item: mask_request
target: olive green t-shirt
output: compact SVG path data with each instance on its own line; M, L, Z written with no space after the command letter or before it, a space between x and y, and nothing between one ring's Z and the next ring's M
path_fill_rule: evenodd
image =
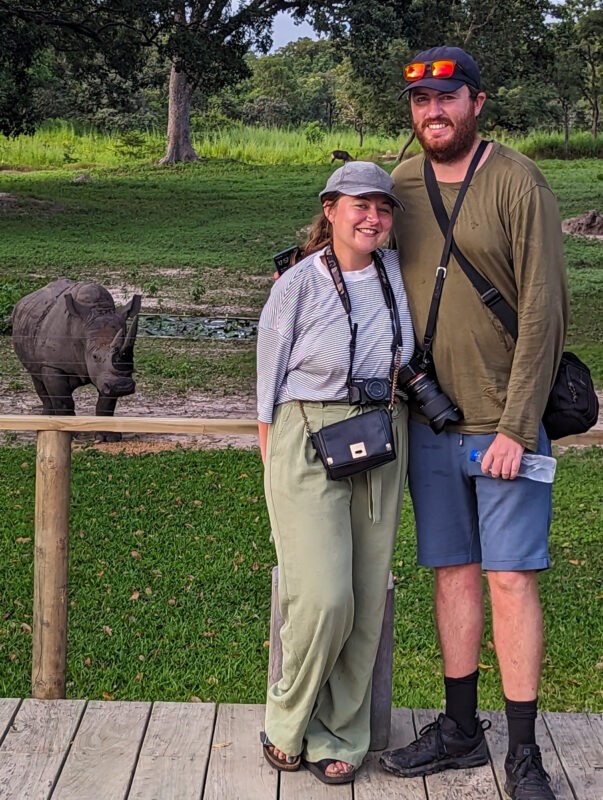
M464 255L499 291L518 315L518 336L516 344L499 320L487 307L452 255L443 288L433 345L433 358L440 386L462 411L465 419L446 428L470 433L503 432L529 449L536 449L539 425L555 375L564 344L568 313L567 288L559 213L556 200L543 175L531 160L495 142L486 160L473 177L454 228L454 240ZM417 156L399 165L392 173L397 193L405 206L405 212L396 212L394 228L406 290L418 342L422 341L444 239L432 210L423 179L424 155ZM460 183L438 183L448 215L460 190Z

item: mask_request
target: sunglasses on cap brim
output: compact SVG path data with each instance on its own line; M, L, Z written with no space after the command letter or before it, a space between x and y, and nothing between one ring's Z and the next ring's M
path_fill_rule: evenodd
M411 82L419 80L426 76L437 79L449 79L455 77L455 71L460 79L458 72L462 73L465 78L470 77L463 68L457 61L449 59L443 59L430 62L412 62L404 66L404 77L407 82ZM469 83L474 84L473 79Z

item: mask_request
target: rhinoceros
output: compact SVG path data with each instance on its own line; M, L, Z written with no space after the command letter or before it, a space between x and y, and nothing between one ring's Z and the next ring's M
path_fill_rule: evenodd
M95 282L75 282L65 278L61 278L17 301L12 314L13 344L18 357L30 374L36 391L42 401L44 413L52 415L75 415L75 407L72 393L78 387L92 383L98 391L96 416L113 416L118 397L135 392L135 383L133 379L133 353L141 301L141 295L135 295L123 308L116 310L114 300L106 288ZM102 438L115 441L121 439L121 434L106 434ZM133 319L128 331L125 321L129 318Z

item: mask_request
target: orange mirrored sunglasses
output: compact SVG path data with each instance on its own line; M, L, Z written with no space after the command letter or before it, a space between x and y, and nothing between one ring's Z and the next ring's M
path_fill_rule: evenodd
M409 82L421 79L428 73L431 77L444 79L453 77L456 68L463 72L462 66L455 61L456 60L439 60L431 62L414 62L404 66L404 78Z

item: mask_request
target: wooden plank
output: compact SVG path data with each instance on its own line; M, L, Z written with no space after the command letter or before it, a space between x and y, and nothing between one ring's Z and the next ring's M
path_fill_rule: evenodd
M197 800L201 797L205 773L208 761L216 709L213 703L180 703L158 702L153 705L151 716L138 761L132 786L128 795L128 800L148 800L153 797L165 800Z
M0 430L65 431L75 432L82 431L119 431L127 433L184 433L199 434L208 433L257 435L257 420L251 419L204 418L146 416L142 417L55 416L43 415L0 415Z
M26 699L21 706L0 749L0 797L12 800L45 800L49 797L66 755L85 706L84 700L66 701Z
M258 732L264 728L264 705L232 705L226 704L219 707L215 727L203 800L277 800L278 775L263 758Z
M384 770L378 763L381 752L369 752L363 766L359 771L355 782L354 795L355 800L406 800L425 800L426 796L423 778L408 778L398 777ZM403 708L392 709L390 738L387 747L388 751L407 745L416 738L416 733L414 728L411 709Z
M492 800L499 800L500 795L492 767L488 764L478 768L455 770L449 770L429 776L425 779L429 800ZM413 712L417 730L430 723L439 715L438 711L417 710Z
M0 698L0 742L3 741L4 737L8 732L9 726L20 703L20 699L14 698Z
M550 732L563 767L570 781L575 797L581 800L600 800L603 796L603 730L602 715L590 715L570 713L560 713L544 712L543 715L546 726ZM550 772L548 762L545 760L545 768Z
M151 703L90 701L87 707L53 796L53 800L81 800L89 798L101 798L105 800L121 800L126 797L151 708Z
M391 735L392 688L393 682L394 613L394 584L392 572L388 576L387 592L381 634L372 677L370 727L371 733L370 750L384 750Z
M540 714L536 722L536 738L542 753L544 767L551 777L551 787L558 800L574 800L574 796L570 788L556 752L555 747ZM504 712L481 712L481 718L491 720L492 726L486 733L489 751L498 783L501 789L501 796L506 797L503 790L505 779L504 763L508 748L508 735L506 718Z
M300 770L294 773L281 773L280 800L353 800L352 784L332 785L327 785L323 783L310 772L302 766Z

